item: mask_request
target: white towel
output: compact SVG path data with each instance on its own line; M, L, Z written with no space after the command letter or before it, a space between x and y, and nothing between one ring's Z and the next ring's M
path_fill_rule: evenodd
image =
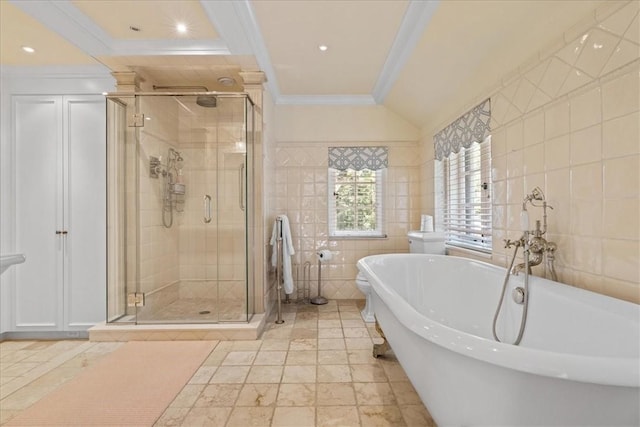
M282 246L283 258L283 269L284 289L286 294L293 294L293 284L291 256L295 254L293 245L288 217L285 215L279 215L274 223L270 243L272 246L272 255L271 260L272 266L277 267L277 248L278 226L278 219L282 219L282 236L283 242Z

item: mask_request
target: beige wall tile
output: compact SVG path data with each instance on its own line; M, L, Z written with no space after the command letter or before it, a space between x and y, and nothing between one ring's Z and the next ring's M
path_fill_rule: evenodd
M638 187L640 180L640 156L636 155L626 157L608 160L604 162L604 198L636 198L640 197Z
M636 66L631 71L602 85L603 119L605 120L626 115L630 113L638 111L640 102L638 95L640 91L640 75Z

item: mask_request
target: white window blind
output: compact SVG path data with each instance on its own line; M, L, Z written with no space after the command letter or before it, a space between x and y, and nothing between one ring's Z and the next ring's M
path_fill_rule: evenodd
M467 148L462 147L458 153L452 153L442 161L443 184L442 221L447 237L447 244L490 253L492 248L491 230L492 226L491 183L490 179L491 167L491 137L487 136L482 143L474 142Z
M357 170L351 169L339 170L329 167L328 182L328 206L329 236L334 237L385 237L384 227L383 186L386 168L373 171L368 169Z

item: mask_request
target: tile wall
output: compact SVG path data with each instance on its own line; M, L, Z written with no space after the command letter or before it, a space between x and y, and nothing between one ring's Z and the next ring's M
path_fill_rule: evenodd
M307 261L311 262L312 296L317 294L317 267L316 250L329 248L333 253L333 259L322 267L322 282L323 296L333 299L363 298L354 283L357 272L356 262L366 255L408 251L407 233L411 228L411 224L418 224L420 215L419 149L416 142L401 142L389 141L388 143L302 142L277 142L275 154L275 191L273 205L276 212L287 214L290 221L294 247L297 252L293 258L295 264L302 265ZM327 223L327 168L328 146L385 145L389 147L389 165L385 193L387 239L329 239Z
M639 98L640 46L639 2L607 3L559 36L554 43L538 53L514 72L506 75L498 86L490 91L471 95L472 100L461 100L467 107L460 109L461 114L488 96L492 98L493 238L493 263L506 266L508 254L503 247L503 239L520 237L519 215L523 196L539 185L553 209L548 212L548 240L558 243L557 266L559 281L640 304L640 211L640 134ZM434 190L432 133L449 123L443 123L423 138L423 160L421 166L422 210L433 211ZM541 209L531 208L531 221L542 217ZM533 274L544 275L539 266Z
M188 112L171 98L151 97L143 100L142 110L148 119L140 133L140 274L142 291L148 294L149 306L165 305L179 298L206 298L223 299L231 305L246 305L245 273L245 247L244 214L240 207L240 175L244 157L244 118L241 98L220 99L218 109L204 110L194 104L193 100L183 99L183 103L193 103L193 112ZM173 211L173 225L169 228L164 227L162 220L164 178L150 178L148 172L150 156L160 157L166 166L169 147L178 150L183 158L181 179L186 187L186 194L177 198L181 201ZM204 224L203 200L205 195L211 196L211 223Z

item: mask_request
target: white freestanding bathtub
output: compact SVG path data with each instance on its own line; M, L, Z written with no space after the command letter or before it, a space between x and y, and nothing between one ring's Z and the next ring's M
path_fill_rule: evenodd
M496 342L492 335L492 323L506 270L486 263L450 256L415 254L391 254L365 257L358 262L358 267L372 285L373 308L377 319L397 357L435 421L441 426L458 425L529 425L546 426L621 425L640 426L640 306L531 275L529 283L530 295L527 321L523 339L519 346L511 345L518 332L522 307L513 301L510 291L516 286L522 286L524 275L511 276L498 324L498 336L504 343Z

